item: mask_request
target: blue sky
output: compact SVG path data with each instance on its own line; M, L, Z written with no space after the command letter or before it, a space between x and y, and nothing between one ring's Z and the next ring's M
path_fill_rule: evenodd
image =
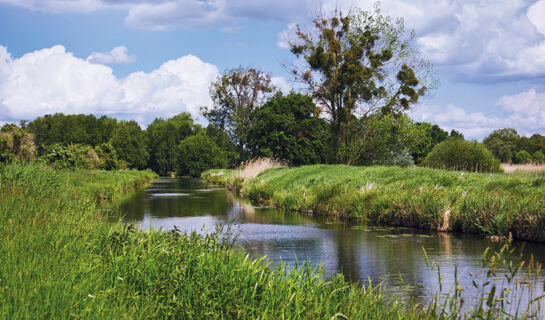
M43 114L56 112L105 114L125 119L135 119L145 126L155 117L167 117L186 110L198 118L199 106L209 104L208 83L224 70L241 65L249 65L271 73L278 86L287 89L292 86L290 74L281 65L294 60L284 44L295 23L306 24L314 12L330 10L335 7L371 9L374 2L366 0L355 1L265 0L258 1L222 0L0 0L0 122L30 120ZM391 0L382 2L383 13L404 18L406 27L416 32L414 47L420 51L423 57L433 63L441 84L432 96L425 98L410 114L416 120L436 123L444 128L461 130L468 138L481 139L496 128L513 127L523 134L545 133L545 1L491 0Z

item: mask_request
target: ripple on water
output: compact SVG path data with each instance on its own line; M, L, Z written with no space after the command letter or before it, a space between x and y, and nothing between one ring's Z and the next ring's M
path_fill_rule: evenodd
M152 196L151 197L161 198L168 197L181 197L191 195L187 193L154 193L150 195Z

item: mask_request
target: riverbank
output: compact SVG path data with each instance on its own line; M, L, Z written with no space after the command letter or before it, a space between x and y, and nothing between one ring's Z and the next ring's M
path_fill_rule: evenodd
M210 182L223 184L237 190L257 203L275 205L290 210L316 215L321 215L353 220L365 223L412 227L444 232L462 232L504 237L511 233L515 239L545 242L545 174L492 174L459 172L425 168L373 167L359 167L340 165L314 165L290 168L286 167L270 169L253 179L241 180L234 170L210 170L203 173L202 177Z
M319 272L307 265L290 270L284 265L272 266L263 258L254 260L234 247L234 240L225 231L206 236L188 235L173 231L158 231L142 232L118 223L109 223L98 210L97 201L98 194L115 196L156 176L151 172L126 171L118 172L90 171L58 171L34 164L26 165L12 164L0 167L0 301L0 319L38 318L77 318L120 319L179 318L272 319L283 318L416 319L437 318L436 311L405 303L393 297L386 297L379 288L364 287L346 282L340 275L327 282Z

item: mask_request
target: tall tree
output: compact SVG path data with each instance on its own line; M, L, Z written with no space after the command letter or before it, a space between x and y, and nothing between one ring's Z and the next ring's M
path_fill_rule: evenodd
M156 172L162 175L166 175L167 173L176 171L178 156L178 146L181 140L192 134L194 129L193 120L190 114L186 113L182 113L166 120L158 118L153 121L147 128L147 132L150 156L149 167Z
M244 155L249 131L251 126L249 115L256 107L262 105L276 90L272 83L270 75L255 69L241 66L237 68L229 70L223 75L217 78L210 86L210 93L213 103L213 107L203 107L201 111L208 121L221 130L226 130L237 146L240 154Z
M298 165L330 162L332 151L330 147L330 137L327 123L315 115L316 106L311 97L301 94L291 93L284 97L280 93L270 99L262 106L255 109L250 115L253 125L249 133L248 143L252 156L272 156L283 160L287 160L294 165Z
M516 152L517 145L519 144L520 137L518 133L515 129L511 128L506 128L504 129L499 129L494 131L488 136L483 140L483 144L492 152L492 154L502 162L513 162Z
M146 134L135 121L120 121L114 131L110 143L114 148L119 159L125 161L129 167L140 169L146 168L148 162L149 156L147 149Z
M329 118L334 139L334 147L337 152L337 162L348 162L339 151L351 146L340 146L348 143L347 138L351 135L352 125L359 125L362 121L353 121L354 116L364 119L378 113L397 115L409 109L427 90L426 85L422 85L421 80L431 83L431 68L429 63L418 58L417 54L410 46L411 37L404 39L405 32L402 19L393 20L380 14L380 10L376 8L375 12L357 11L346 14L336 10L330 17L320 16L314 19L314 23L309 31L305 31L301 26L297 27L296 34L297 40L290 43L291 52L304 61L304 67L297 67L293 69L294 76L308 86L309 92Z

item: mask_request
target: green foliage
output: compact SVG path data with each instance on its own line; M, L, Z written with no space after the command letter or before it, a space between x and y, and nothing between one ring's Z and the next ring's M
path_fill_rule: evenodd
M305 68L292 70L295 76L308 86L313 97L328 115L331 122L331 130L334 137L333 146L337 156L337 162L350 163L350 159L342 158L346 153L346 138L352 136L351 124L355 115L360 114L363 122L369 116L376 113L391 114L399 114L409 109L427 90L426 84L431 70L428 63L419 59L417 53L411 49L410 39L404 39L405 32L402 20L393 20L380 14L380 10L376 8L375 12L352 10L346 15L336 10L332 15L315 17L313 26L307 31L298 25L296 31L297 41L290 43L292 53L306 62Z
M97 118L93 115L85 115L81 114L75 115L65 115L61 113L57 113L53 115L46 115L38 118L31 122L28 126L29 131L33 133L35 137L35 142L39 149L40 154L48 146L58 143L65 144L85 144L93 147L109 141L116 126L118 120L104 116Z
M431 123L421 122L414 124L416 136L415 143L411 148L411 152L417 164L420 164L424 159L433 149L436 145L443 141L447 139L449 133L442 129L437 125L432 125Z
M216 144L225 154L227 158L228 162L228 167L232 167L237 164L239 164L241 159L236 146L230 138L228 134L225 130L221 130L213 124L209 124L205 129L206 135L212 139Z
M180 141L191 135L194 130L193 120L189 113L182 113L166 120L157 118L147 127L148 147L150 158L148 166L154 171L161 175L165 175L171 171L176 171L178 158L178 146Z
M223 75L218 77L210 86L210 95L214 104L212 107L202 107L201 112L208 121L221 131L226 131L237 146L239 153L244 159L249 131L252 125L250 119L250 115L253 110L264 103L268 97L272 96L276 90L271 81L271 76L253 68L243 67L242 66L226 71Z
M199 177L203 171L213 168L223 168L227 166L228 161L224 153L219 148L211 138L203 134L196 134L198 135L190 136L181 141L178 147L179 157L178 155L177 171L178 175L186 176Z
M45 163L57 169L66 168L93 169L99 168L100 162L100 158L92 147L87 145L75 144L64 145L60 144L53 144L53 145L46 147L40 159ZM110 165L105 162L105 166ZM103 154L107 149L103 150Z
M132 168L142 169L147 167L149 156L147 148L148 146L145 133L135 121L120 121L114 130L110 142L113 146L120 160L124 161Z
M29 161L35 158L36 154L36 150L32 134L30 134L13 124L6 124L0 130L0 162L25 161Z
M544 164L545 162L545 157L544 153L540 150L534 153L532 157L533 162L537 164Z
M250 115L252 125L248 137L248 147L253 157L272 157L288 161L294 165L325 163L331 161L332 153L328 127L325 121L315 116L316 106L313 102L311 97L301 94L291 93L286 96L278 94L270 99L262 106L255 109Z
M377 114L364 118L359 119L354 116L350 125L350 129L339 146L337 153L337 159L341 159L343 163L352 164L364 165L377 164L391 164L394 158L414 145L418 137L418 133L410 118L403 114L397 115L391 114Z
M522 151L517 152L515 156L515 163L520 164L527 164L533 162L532 155L525 150L520 150Z
M424 159L423 164L425 166L450 170L472 171L481 172L501 172L502 170L499 162L483 144L476 142L471 142L460 139L449 139L436 146L430 154Z
M492 152L494 156L504 163L512 163L515 153L515 149L517 144L520 137L515 129L508 128L506 129L501 129L493 131L492 133L483 140L484 145Z
M385 164L388 165L403 167L407 167L414 166L415 164L413 157L409 151L405 149L400 152L392 155L390 158L385 161Z
M96 153L99 159L98 168L105 170L114 170L119 168L118 156L114 147L109 143L103 143L95 148Z
M35 165L8 165L0 169L0 257L0 318L29 319L44 318L59 319L70 318L93 319L179 319L272 319L291 318L328 319L333 316L357 319L418 319L429 318L421 307L409 305L393 297L387 299L380 288L349 283L339 275L328 281L322 277L322 269L316 270L306 263L292 269L283 264L274 267L264 258L253 259L234 247L234 239L229 231L221 228L215 233L206 235L182 234L176 231L158 231L140 232L133 227L111 222L97 214L96 197L90 195L88 185L93 184L95 192L106 193L111 189L117 193L154 176L151 172L125 171L57 171Z

